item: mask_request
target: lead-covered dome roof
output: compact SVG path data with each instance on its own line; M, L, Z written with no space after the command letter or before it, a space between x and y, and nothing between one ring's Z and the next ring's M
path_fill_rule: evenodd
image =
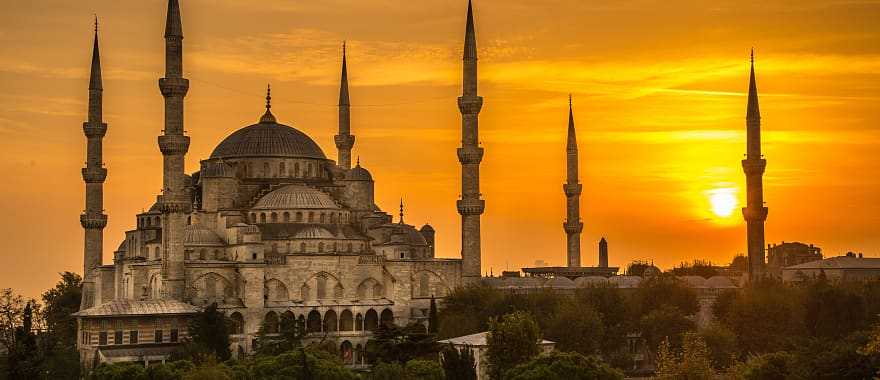
M266 157L301 158L326 159L325 155L319 146L306 134L292 127L275 122L273 118L264 118L260 123L248 126L236 131L223 140L213 151L210 158L214 159L223 158Z
M287 185L271 192L260 198L252 209L259 210L290 209L340 209L340 207L329 194L314 188L300 185Z

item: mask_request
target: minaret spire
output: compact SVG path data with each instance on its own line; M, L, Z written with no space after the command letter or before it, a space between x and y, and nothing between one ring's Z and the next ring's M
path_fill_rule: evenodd
M348 83L346 51L346 45L343 41L342 52L342 63L338 109L338 134L333 137L338 150L338 165L346 169L351 169L351 151L355 141L355 136L351 135L350 130L350 104Z
M400 199L399 214L399 222L400 224L404 224L404 207L403 198Z
M748 271L750 281L754 281L763 276L765 267L764 258L764 244L765 240L764 227L768 212L768 208L764 206L763 193L763 181L762 177L766 168L766 162L761 153L761 121L758 103L758 98L755 74L754 50L752 50L750 58L750 81L746 116L747 134L747 150L746 159L741 162L746 176L747 194L747 202L746 207L742 209L744 218L747 223L747 243L749 262Z
M158 144L163 156L163 190L161 205L164 215L162 229L162 298L167 299L183 300L185 287L183 233L186 222L186 216L190 211L192 203L186 189L185 158L191 139L185 135L184 124L184 98L188 92L189 82L183 76L183 34L178 0L169 0L168 4L165 33L166 49L166 61L165 76L159 79L160 90L165 100L165 111L164 134L159 136Z
M94 270L102 264L103 246L103 231L107 223L107 216L103 211L103 184L107 175L107 170L103 167L102 152L102 140L107 130L107 125L102 119L103 92L98 37L98 24L96 15L92 58L90 72L88 106L88 119L83 125L83 130L87 140L87 150L86 167L82 169L82 176L85 183L85 211L80 217L81 224L84 229L84 249L83 294L81 304L81 309L86 309L93 306L100 301L96 295L99 291L95 285Z
M567 182L563 185L563 189L566 196L567 212L567 218L563 225L565 231L567 236L567 262L569 267L580 267L580 236L583 229L583 224L580 218L580 195L582 191L582 186L579 182L578 173L578 150L573 112L571 95L569 95L569 113L567 143L566 153L567 159Z
M266 110L264 114L260 119L260 123L276 123L276 119L271 112L271 85L267 83L267 94L265 99L266 101Z
M484 152L483 148L479 146L478 117L484 99L477 94L477 56L473 9L470 0L468 6L463 55L463 69L462 96L458 98L458 104L462 117L462 146L456 151L462 167L462 188L461 199L457 201L457 209L462 218L462 251L463 267L462 272L463 280L467 283L479 281L481 274L481 235L480 218L485 208L485 201L481 199L481 195L479 187L480 165Z

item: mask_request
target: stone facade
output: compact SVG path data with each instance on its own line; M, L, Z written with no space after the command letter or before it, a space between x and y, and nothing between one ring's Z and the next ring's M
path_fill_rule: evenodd
M114 255L114 264L89 267L93 249L86 248L86 279L93 284L93 303L85 304L78 315L84 364L105 360L111 350L126 360L155 360L166 348L156 349L155 324L176 323L177 337L183 337L185 312L167 320L159 313L119 313L118 302L130 309L144 310L157 301L196 308L214 303L236 323L232 349L237 355L253 352L255 338L262 325L271 333L284 314L303 320L311 334L307 339L336 339L345 360L352 365L362 361L362 349L380 322L408 323L426 321L431 298L441 298L463 283L463 260L435 258L434 229L428 225L417 228L400 220L394 221L374 203L374 177L358 163L351 168L350 151L355 141L350 132L347 68L343 62L339 130L334 139L341 162L331 161L311 138L295 128L279 123L271 111L271 96L267 94L266 110L257 123L237 130L220 143L196 171L186 175L183 158L190 142L183 129L183 100L189 84L182 76L182 28L178 1L169 0L166 27L166 73L159 83L165 102L165 128L158 144L165 159L163 167L164 189L148 210L135 216L136 228L127 232ZM475 91L467 92L461 103L469 106L475 101ZM479 241L477 237L475 266L474 272L479 276ZM476 217L478 234L479 213L466 212ZM177 343L162 340L162 347ZM122 331L121 341L114 339Z

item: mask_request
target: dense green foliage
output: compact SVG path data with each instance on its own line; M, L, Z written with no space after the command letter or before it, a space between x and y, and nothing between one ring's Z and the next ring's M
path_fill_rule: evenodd
M494 380L501 380L505 378L505 373L513 367L526 362L539 354L540 350L538 344L541 339L541 332L534 318L526 312L518 311L490 321L487 339L487 349L486 356L488 364L490 378Z
M576 353L552 352L537 357L508 371L505 379L512 380L534 380L555 379L578 380L620 380L624 378L622 372L612 368L595 356L586 356Z
M368 361L372 363L382 362L403 364L414 359L423 359L430 358L435 359L439 349L433 336L427 332L421 324L416 323L402 327L392 324L381 324L374 332L374 336L366 346L366 356Z
M199 352L203 352L216 358L222 361L227 360L231 357L229 336L231 329L231 321L221 312L217 310L217 304L213 303L200 312L192 318L188 327L190 343L195 346L194 351Z
M468 347L459 350L450 345L443 348L441 359L441 363L446 379L471 380L476 380L477 376L475 360L473 350Z

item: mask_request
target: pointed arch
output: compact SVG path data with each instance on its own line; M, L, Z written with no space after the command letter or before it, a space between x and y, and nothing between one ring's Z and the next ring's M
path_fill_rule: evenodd
M288 289L286 285L281 281L277 279L271 279L266 282L265 288L266 292L267 300L279 302L280 301L286 301L290 299Z
M389 326L390 325L394 325L394 316L392 310L388 308L387 308L382 311L382 312L380 316L380 323L383 325Z
M263 323L263 327L265 332L271 334L278 333L279 329L278 330L279 325L278 316L274 311L270 311L265 315Z
M230 319L232 322L232 334L244 334L244 320L242 316L239 312L234 312L230 315Z
M345 308L340 315L339 324L339 331L354 331L354 321L353 316L351 311Z
M364 319L364 331L373 331L377 329L379 325L379 318L378 314L375 310L371 308L366 313Z
M337 315L335 311L331 309L326 312L323 319L323 332L334 332L338 330L338 320Z
M306 330L308 333L321 332L322 324L322 319L320 313L316 310L311 310L308 315L306 325Z

